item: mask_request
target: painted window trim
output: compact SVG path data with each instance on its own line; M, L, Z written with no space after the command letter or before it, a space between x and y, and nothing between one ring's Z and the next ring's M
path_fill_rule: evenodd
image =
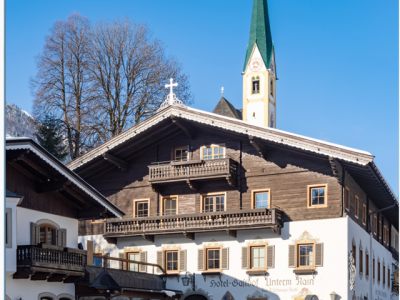
M187 161L190 161L190 145L185 145L187 146L182 146L172 147L172 151L171 155L172 159L170 160L175 161L176 161L175 154L175 152L176 150L185 149L188 151Z
M136 218L137 218L137 211L136 213L137 202L147 202L148 204L148 218L150 215L150 198L146 198L142 199L134 199L133 202L133 217Z
M345 187L345 197L346 195L345 204L345 209L346 211L350 211L350 191L348 187ZM347 192L347 196L346 194Z
M248 269L249 271L254 270L258 270L267 271L267 249L268 243L264 243L262 244L249 244L248 247L248 254L249 252L248 259ZM256 248L254 247L260 247L258 248L264 247L264 267L260 267L254 268L252 266L252 248Z
M132 250L124 251L125 257L125 259L128 259L129 255L130 254L134 253L136 254L137 252L140 256L140 254L141 250L139 249L137 250ZM127 262L123 264L125 265L125 270L129 270L128 265L131 264ZM140 273L140 266L138 263L138 269ZM139 260L140 258L140 257L139 255Z
M177 195L171 195L169 196L162 196L161 199L161 214L162 216L166 216L165 211L164 203L166 199L169 199L176 198L176 214L174 215L178 215L179 213L179 196Z
M216 192L204 194L200 195L200 212L203 213L205 211L204 206L204 198L212 196L216 196L223 195L225 200L224 207L224 211L227 211L227 193L226 191L224 192Z
M259 189L251 190L251 209L255 209L256 207L256 202L255 204L256 199L255 195L258 193L268 193L268 208L272 207L271 206L271 189L269 188L265 188L267 189Z
M61 295L60 293L57 297L57 300L61 299L62 298L69 298L71 300L75 300L75 296L71 295L72 294L63 293Z
M206 246L205 248L204 246L205 255L204 253L205 259L205 266L204 271L205 273L210 272L221 272L222 270L222 246ZM208 250L217 250L218 248L219 252L220 268L218 269L209 269L208 266Z
M359 219L359 197L356 195L354 195L355 211L355 218Z
M379 221L379 226L378 228L379 232L379 236L378 234L380 241L382 238L382 221Z
M367 209L365 204L363 204L362 209L362 221L363 225L366 225L367 213ZM365 215L364 213L365 210Z
M58 299L56 298L58 297L54 294L49 292L43 292L38 295L38 300L42 300L40 299L44 297L49 297L53 299L54 300Z
M377 217L378 216L374 215L373 226L374 226L373 231L374 229L374 235L377 235L377 228L378 226Z
M313 242L297 242L295 243L296 247L296 265L295 270L315 270L315 246L316 242L315 241ZM312 266L308 266L302 267L300 265L300 250L299 252L300 246L304 246L306 245L312 245L313 247L313 264Z
M259 75L255 75L251 77L251 94L253 95L257 95L261 94L261 80ZM258 81L259 86L257 87L260 89L256 90L253 90L253 83L254 81Z
M328 185L327 183L325 184L321 184L307 185L307 207L308 209L321 208L326 208L328 205ZM324 188L325 190L325 197L324 204L314 205L311 204L312 198L311 200L312 195L311 190L315 188Z
M180 274L180 248L170 248L168 249L163 249L163 267L166 273L169 274ZM167 268L167 252L177 252L177 270L168 271Z

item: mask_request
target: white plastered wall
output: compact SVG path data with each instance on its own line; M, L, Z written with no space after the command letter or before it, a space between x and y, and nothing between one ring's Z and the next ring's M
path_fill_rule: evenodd
M230 237L224 232L217 232L196 234L195 241L186 239L183 234L159 236L155 236L155 243L146 241L141 237L119 238L117 245L108 244L101 235L79 237L79 241L86 245L86 240L92 240L106 252L109 252L112 257L117 257L125 249L136 249L147 252L147 262L156 263L156 252L163 248L172 246L187 250L187 271L196 274L196 285L199 292L206 295L209 300L221 300L228 290L236 300L251 298L286 299L290 300L302 293L309 293L317 295L323 300L330 300L329 294L333 291L340 295L342 300L347 299L347 218L285 223L280 236L274 234L271 229L237 231L237 238ZM306 231L324 245L324 258L323 267L318 267L317 276L307 275L297 277L293 272L293 268L288 268L288 245L292 243ZM248 242L261 239L268 242L269 245L275 245L275 268L268 270L267 276L253 276L249 277L241 267L241 250ZM204 280L197 268L197 250L210 243L229 247L229 270L224 270L220 280L218 276L210 277ZM186 293L190 293L189 288L183 286L182 280L178 281L174 278L168 278L166 288L180 290ZM116 268L118 263L114 262L111 266ZM182 277L185 272L181 272Z

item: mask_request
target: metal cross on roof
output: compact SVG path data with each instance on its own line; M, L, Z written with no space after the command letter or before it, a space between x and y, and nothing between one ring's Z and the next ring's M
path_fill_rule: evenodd
M223 96L224 91L224 87L222 87L221 89L221 93Z
M170 82L170 84L165 85L166 88L170 88L170 95L169 97L170 103L172 106L174 97L173 91L173 87L177 87L178 85L178 83L173 83L173 79L171 77Z

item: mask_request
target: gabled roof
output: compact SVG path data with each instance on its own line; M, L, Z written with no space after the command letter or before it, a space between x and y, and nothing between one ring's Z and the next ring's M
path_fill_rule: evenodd
M271 32L268 11L268 7L267 0L254 0L250 32L250 37L245 59L243 72L245 72L250 58L256 45L257 45L265 64L267 69L269 69L270 64L273 51L272 35Z
M223 97L222 97L212 112L212 113L228 117L237 119L241 119L241 117L239 117L238 113L234 106L227 100Z
M7 188L6 190L6 197L15 198L21 198L24 197L8 190Z
M31 165L35 167L27 171L31 174L35 173L41 176L41 180L45 182L49 180L48 175L56 177L62 176L71 182L71 184L82 192L83 192L84 198L91 200L86 200L89 204L94 204L98 207L103 207L108 213L110 217L122 218L125 214L121 210L74 172L63 164L46 150L33 140L30 138L6 138L6 159L9 160L15 154L10 152L18 152L17 155L21 150L25 150L23 156L27 158ZM90 212L85 211L84 215L90 215ZM77 194L72 191L77 197L81 197ZM14 161L15 166L16 161Z
M197 127L201 130L222 131L240 138L256 138L273 147L326 159L337 159L364 190L375 200L377 207L381 208L390 204L396 203L397 207L394 211L393 218L398 210L398 202L397 198L373 161L374 156L368 152L331 143L272 128L256 125L237 119L188 107L184 108L174 106L170 106L161 111L83 155L66 165L80 174L87 171L98 173L95 164L104 161L103 156L107 153L122 155L122 159L132 158L136 152L145 151L142 139L151 140L154 144L159 139L167 139L172 137L168 133L162 132L166 127L173 126L174 121L181 124L175 128L180 131L182 124L184 128Z

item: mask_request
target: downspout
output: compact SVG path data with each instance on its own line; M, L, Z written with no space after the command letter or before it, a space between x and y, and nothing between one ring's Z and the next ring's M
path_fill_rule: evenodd
M372 247L373 235L372 219L372 215L373 215L391 208L397 205L396 204L396 203L393 204L384 208L371 213L369 216L370 222L370 250L369 267L369 271L373 270L373 266L372 263L373 259L371 259L373 256L373 251ZM373 276L369 275L369 291L370 289L369 299L373 300L372 295L373 295L372 290L373 292L372 283Z

